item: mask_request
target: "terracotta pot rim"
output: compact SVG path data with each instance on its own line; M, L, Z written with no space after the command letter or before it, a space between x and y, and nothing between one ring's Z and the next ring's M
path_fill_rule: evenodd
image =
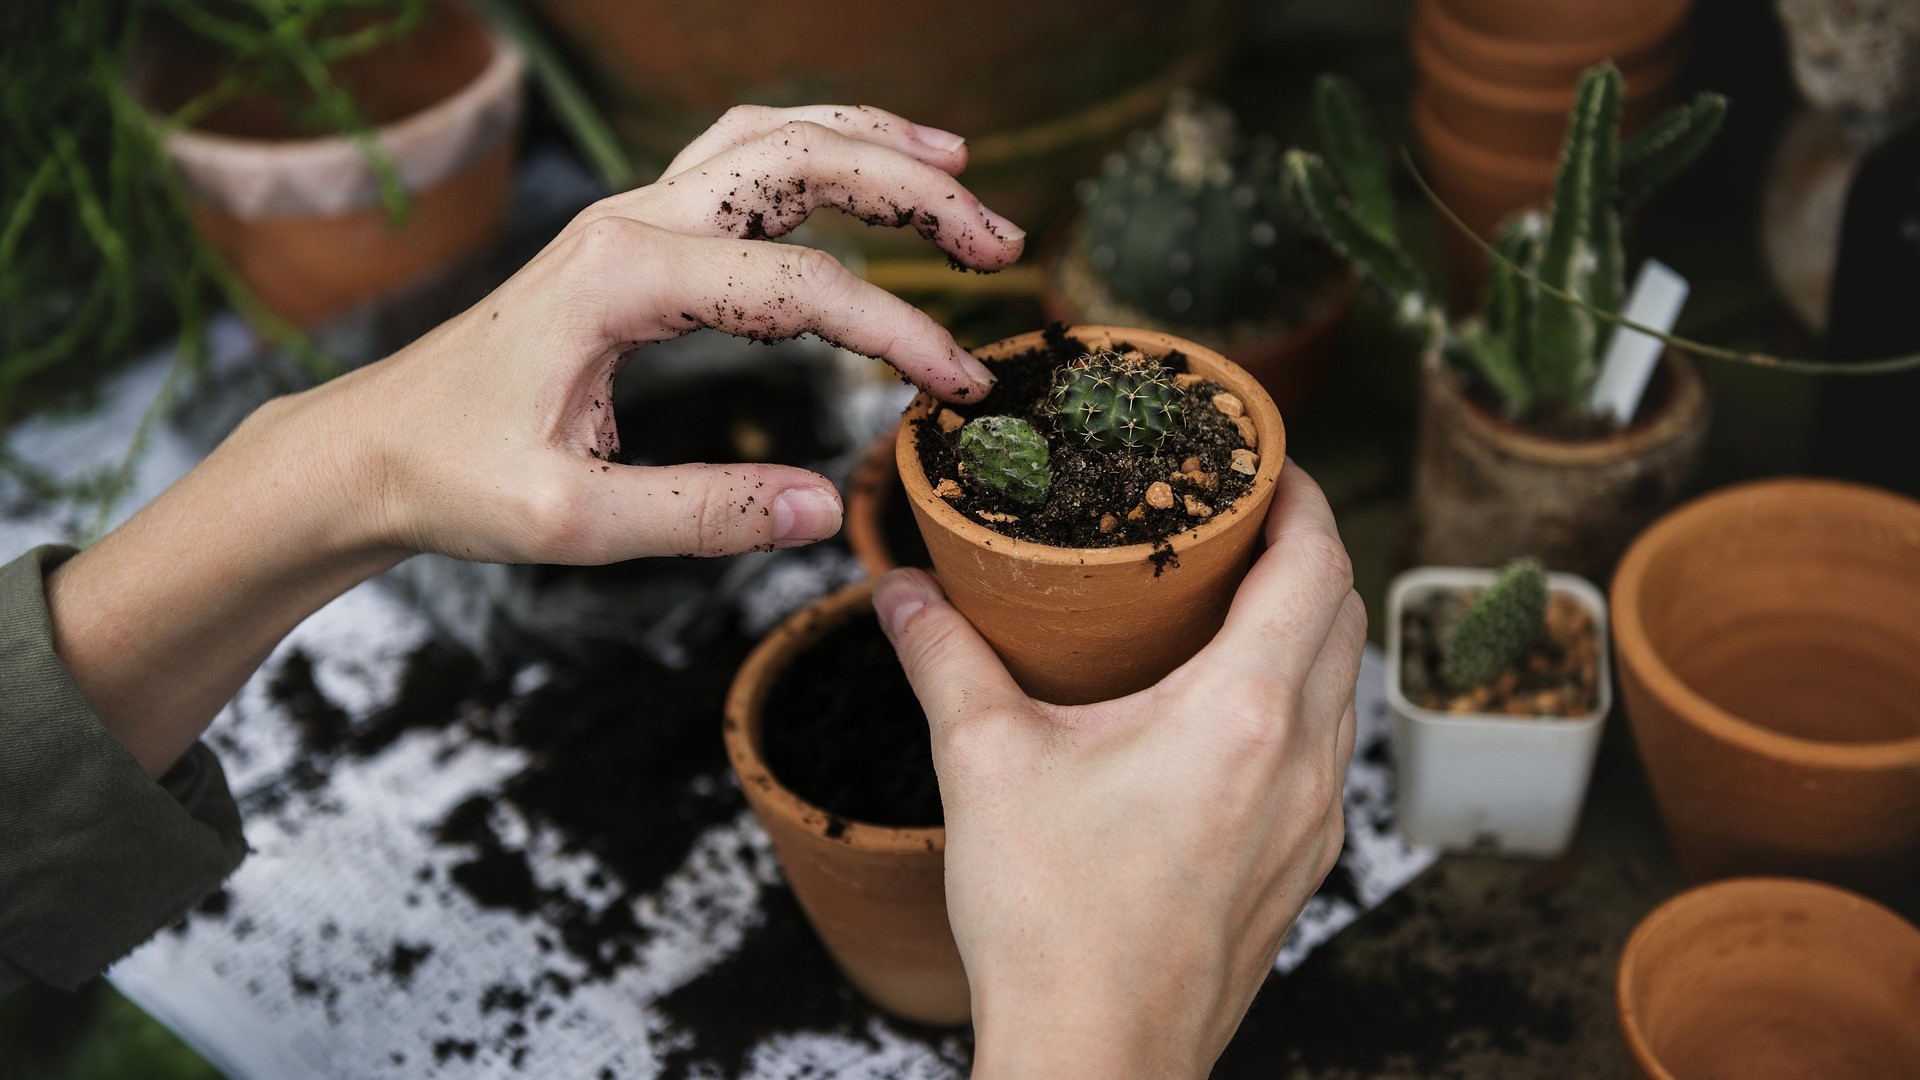
M1576 88L1557 89L1513 86L1484 79L1463 69L1431 39L1432 32L1417 24L1411 36L1414 64L1425 77L1478 104L1492 109L1559 117L1567 116L1573 104ZM1624 103L1634 103L1663 93L1677 76L1684 62L1685 53L1674 49L1670 55L1655 58L1656 62L1641 70L1625 95Z
M1658 410L1617 432L1591 439L1571 440L1537 433L1518 424L1495 417L1465 391L1465 379L1448 365L1438 351L1430 351L1422 358L1437 385L1460 401L1462 415L1480 437L1510 456L1565 467L1594 466L1638 456L1684 437L1707 406L1704 384L1695 367L1682 353L1669 349L1662 352L1660 362L1674 382Z
M1703 495L1668 512L1643 531L1633 542L1619 564L1610 593L1616 649L1623 668L1630 668L1653 697L1676 717L1744 750L1791 764L1868 771L1920 766L1920 736L1875 742L1845 743L1822 741L1784 733L1742 719L1694 690L1668 666L1648 637L1640 611L1640 595L1649 566L1689 524L1747 506L1779 500L1799 501L1809 497L1878 503L1910 515L1920 528L1920 502L1866 485L1818 478L1786 477L1737 484Z
M1450 127L1440 118L1431 101L1429 91L1424 87L1416 87L1411 102L1414 125L1427 153L1453 158L1466 167L1513 183L1529 185L1551 185L1558 167L1558 156L1544 159L1511 155L1487 149L1471 142Z
M1687 18L1688 4L1676 4L1666 20L1650 20L1616 36L1567 42L1529 42L1522 39L1501 37L1473 27L1457 18L1437 0L1417 0L1414 22L1450 36L1500 62L1539 68L1587 67L1611 57L1618 66L1628 66L1642 53L1657 49L1679 29Z
M1123 340L1164 354L1179 351L1189 359L1239 377L1246 389L1237 391L1256 427L1260 464L1245 495L1199 524L1163 541L1177 553L1201 544L1226 529L1237 516L1246 495L1277 482L1286 455L1284 422L1270 397L1250 374L1212 349L1168 333L1139 328L1098 325L1068 325L1066 335L1079 339ZM978 524L934 494L919 461L911 421L928 415L942 403L922 391L909 403L896 439L896 461L908 498L923 507L932 520L972 546L993 548L1007 557L1040 564L1092 566L1124 565L1148 560L1161 544L1142 543L1104 548L1069 548L1016 539ZM1037 330L1002 339L973 351L1015 353L1041 346L1046 331Z
M1868 917L1887 920L1890 926L1904 929L1920 952L1920 929L1892 910L1866 896L1835 886L1803 878L1772 876L1745 876L1728 878L1688 888L1658 905L1635 926L1621 953L1616 969L1616 1013L1623 1040L1635 1062L1651 1080L1676 1080L1672 1073L1660 1064L1641 1029L1638 1012L1629 996L1632 979L1647 944L1663 923L1681 911L1706 903L1713 903L1732 893L1784 900L1791 897L1829 910L1838 903L1875 913Z
M924 854L944 851L944 827L901 828L876 825L834 814L800 797L773 775L765 761L758 736L765 699L780 671L829 631L871 610L872 581L853 584L812 603L789 616L758 643L737 671L724 704L723 739L742 789L752 788L771 811L822 840L877 854ZM840 822L840 831L834 838L827 835L830 820Z

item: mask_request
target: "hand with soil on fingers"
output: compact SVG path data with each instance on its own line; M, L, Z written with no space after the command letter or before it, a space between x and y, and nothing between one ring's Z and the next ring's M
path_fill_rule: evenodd
M922 570L896 570L877 584L873 605L928 716L946 826L946 890L951 923L971 984L976 1035L975 1078L1203 1078L1223 1049L1267 975L1293 922L1338 858L1344 835L1341 788L1356 733L1354 694L1366 632L1365 608L1352 588L1351 567L1322 491L1295 463L1286 463L1265 528L1266 548L1239 588L1224 627L1202 651L1156 685L1123 699L1066 708L1032 700L1016 685L997 656Z
M735 108L678 156L658 182L597 202L484 300L389 358L259 409L201 465L116 531L50 574L48 586L57 650L106 726L154 776L172 766L279 640L303 618L351 586L420 551L480 561L597 564L658 555L714 556L812 543L838 532L840 496L819 474L773 464L636 467L619 464L611 382L637 348L706 327L765 341L809 333L895 365L908 379L947 401L983 396L993 377L926 314L864 281L822 251L768 242L822 207L920 231L961 267L993 272L1019 258L1025 234L986 208L955 179L968 160L963 139L868 107L816 106L796 109Z

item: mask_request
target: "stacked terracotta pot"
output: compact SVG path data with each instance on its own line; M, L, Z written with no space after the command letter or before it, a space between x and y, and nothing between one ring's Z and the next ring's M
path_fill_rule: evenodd
M1488 238L1508 214L1547 203L1580 72L1611 59L1627 82L1622 129L1630 134L1668 102L1684 59L1684 25L1692 0L1417 0L1409 37L1418 75L1410 108L1429 178L1442 199L1475 231ZM1453 245L1460 277L1477 282L1484 261L1478 250L1460 239Z

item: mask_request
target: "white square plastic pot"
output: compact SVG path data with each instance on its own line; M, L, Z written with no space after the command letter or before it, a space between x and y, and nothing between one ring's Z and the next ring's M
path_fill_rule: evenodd
M1571 840L1586 793L1594 758L1612 698L1607 607L1600 591L1584 579L1564 572L1549 575L1549 592L1570 595L1592 612L1598 643L1596 706L1583 717L1521 717L1436 711L1412 704L1401 685L1403 611L1434 593L1483 588L1497 579L1498 570L1425 566L1395 577L1388 595L1387 697L1394 714L1398 825L1410 840L1451 850L1542 857L1560 855Z

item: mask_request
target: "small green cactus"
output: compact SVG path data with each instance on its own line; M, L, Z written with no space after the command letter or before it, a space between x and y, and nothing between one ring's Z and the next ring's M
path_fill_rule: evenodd
M1045 437L1026 421L1006 416L986 416L969 421L959 430L958 447L966 480L1026 506L1037 506L1044 503L1051 486L1049 451Z
M1537 560L1520 559L1508 564L1494 583L1485 589L1454 625L1442 649L1442 676L1452 688L1460 692L1488 683L1524 656L1541 634L1547 600L1547 573Z
M1285 198L1278 149L1270 138L1242 139L1230 111L1183 91L1174 96L1158 131L1136 133L1125 149L1108 157L1101 174L1083 185L1084 223L1078 237L1081 253L1098 281L1113 298L1167 325L1219 328L1268 314L1288 282L1297 281L1309 266L1309 254Z
M1170 371L1157 361L1135 352L1121 354L1101 349L1070 362L1057 371L1050 398L1061 429L1088 447L1110 451L1135 450L1158 446L1180 421L1182 392Z

